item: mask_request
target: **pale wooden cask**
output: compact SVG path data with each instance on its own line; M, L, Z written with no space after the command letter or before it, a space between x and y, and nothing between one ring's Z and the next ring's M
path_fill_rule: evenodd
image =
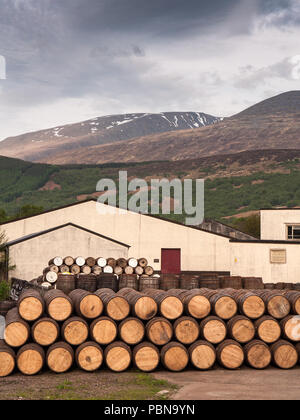
M77 315L89 319L96 319L102 314L104 307L103 303L101 299L98 295L92 293L85 290L76 289L69 294L69 297L72 299Z
M45 303L44 300L38 291L34 289L27 289L22 292L18 302L18 308L20 316L26 321L35 321L43 315L45 307Z
M227 328L229 336L234 340L242 344L248 343L249 342L253 340L255 336L255 327L252 321L248 318L244 316L238 315L231 319L227 324Z
M158 318L154 318L147 323L146 327L146 331L148 339L155 345L162 346L166 344L171 341L173 334L173 328L171 323L166 319L161 317L156 317Z
M64 340L71 345L76 346L80 345L87 340L89 333L89 328L87 323L84 319L77 317L72 317L65 321L61 329L61 334Z
M93 372L99 369L103 362L103 351L97 343L93 342L86 342L77 348L75 355L75 359L78 367L83 370L87 372Z
M38 344L42 346L50 346L58 340L60 333L60 328L56 321L50 318L41 318L35 322L31 329L31 334L34 341Z
M227 327L225 323L222 319L219 318L214 316L212 316L205 318L200 324L200 329L201 337L211 343L215 345L220 343L224 340L225 340L227 333Z
M112 343L116 339L118 331L118 328L116 322L108 317L101 317L95 320L94 320L90 326L90 332L92 339L96 342L101 345L107 345Z
M0 377L6 377L8 376L14 371L15 367L15 362L16 356L14 350L7 345L5 343L3 340L0 340Z
M143 323L140 319L131 317L132 318L127 318L120 323L119 328L119 333L120 337L126 344L131 345L136 345L140 343L143 339L145 335L145 328Z
M67 372L72 366L74 361L74 352L71 346L64 342L58 342L49 347L46 357L46 361L49 368L52 371L59 374Z
M181 343L175 342L170 342L163 347L161 351L161 361L164 367L173 372L178 372L183 371L187 367L189 360L189 355L187 350Z
M262 341L258 340L253 340L247 344L244 348L245 358L248 365L255 369L263 369L267 368L270 364L272 360L272 355L268 345Z
M155 370L158 366L160 362L160 352L156 346L149 342L144 342L134 347L133 352L133 361L135 366L140 370L144 372L151 372Z
M35 375L41 371L44 365L45 357L45 353L42 347L34 343L30 343L20 348L16 357L18 370L25 375Z
M215 364L216 360L216 352L215 348L212 344L208 342L203 340L199 340L191 345L189 348L189 352L190 360L194 367L200 370L208 370L212 368Z
M132 353L130 348L126 343L120 342L115 342L106 347L104 354L106 363L109 369L115 372L122 372L128 369L131 363L132 357Z
M30 335L30 328L29 324L20 317L17 308L14 308L7 312L6 319L6 327L4 333L4 339L7 345L11 347L20 347L24 345L29 339Z
M45 293L45 298L46 308L48 315L52 318L57 321L64 321L72 315L73 311L73 304L71 299L64 293L60 290L51 290Z
M289 342L284 340L280 340L273 344L270 349L272 354L272 360L274 364L278 367L282 369L292 369L298 362L298 354L296 348Z
M194 318L190 317L182 317L178 319L174 323L173 327L174 331L174 334L177 340L181 343L185 345L189 345L196 341L198 339L200 332L200 328L198 323Z
M228 369L234 370L239 369L243 365L244 361L244 352L242 346L237 342L233 340L225 340L218 346L216 351L217 353L217 358L220 365Z

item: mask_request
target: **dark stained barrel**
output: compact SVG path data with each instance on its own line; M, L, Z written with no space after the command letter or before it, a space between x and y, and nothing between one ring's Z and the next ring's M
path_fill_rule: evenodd
M199 287L199 277L198 275L188 274L181 274L180 279L180 288L183 289L187 290L198 289Z
M119 290L119 283L118 276L114 274L108 273L102 273L98 276L97 277L97 289L95 290L104 289L110 289L116 292Z
M162 274L161 276L161 280L160 287L162 290L167 291L171 289L179 289L180 287L180 275L174 274Z
M87 275L83 274L79 274L77 278L76 288L78 289L85 290L89 292L94 293L97 289L97 276L93 275L94 274Z
M119 285L119 290L123 289L124 288L130 288L136 290L140 289L139 288L138 276L135 274L124 274L120 276Z
M143 292L144 290L149 289L155 289L159 290L160 288L160 278L156 277L145 277L141 276L139 280L139 291Z
M73 275L67 274L59 274L58 277L58 279L56 283L56 288L63 291L66 295L67 295L74 290L75 290L76 286L76 278L74 274Z

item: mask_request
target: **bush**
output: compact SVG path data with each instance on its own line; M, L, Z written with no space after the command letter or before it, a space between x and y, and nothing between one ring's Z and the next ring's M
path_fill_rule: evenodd
M5 281L0 281L0 301L4 301L8 299L10 295L10 285Z

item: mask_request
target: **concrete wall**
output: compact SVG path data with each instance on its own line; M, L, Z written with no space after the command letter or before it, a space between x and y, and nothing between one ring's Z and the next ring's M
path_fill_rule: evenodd
M161 248L182 248L182 271L229 271L230 259L230 246L228 238L216 235L151 217L130 212L119 214L119 210L103 205L98 206L106 214L98 214L96 207L96 203L91 201L33 217L2 226L10 240L71 222L131 246L129 250L129 256L141 257L146 256L155 270L161 270ZM61 255L72 254L68 242L62 239ZM154 263L154 259L159 259L159 263ZM53 255L60 254L56 250ZM110 213L106 212L110 209Z
M35 238L27 240L18 244L9 247L10 261L11 265L16 265L16 269L10 273L10 277L15 277L30 281L32 279L42 275L43 269L47 266L50 259L57 255L65 256L70 255L75 257L82 256L86 258L90 256L98 257L102 256L106 258L110 256L115 258L128 257L128 248L102 238L71 226L69 226Z
M261 240L287 240L287 233L286 226L290 224L300 224L300 209L284 209L280 210L261 210Z
M232 275L262 277L265 283L289 282L294 283L300 282L300 246L297 244L289 244L243 243L239 242L237 243L231 242L231 269ZM284 250L285 248L287 259L286 264L275 264L270 262L270 251L275 249Z

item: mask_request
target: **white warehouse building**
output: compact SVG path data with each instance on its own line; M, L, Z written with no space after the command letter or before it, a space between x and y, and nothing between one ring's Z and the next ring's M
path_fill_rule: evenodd
M226 272L236 275L256 277L262 277L265 283L287 282L292 283L300 282L300 209L273 209L261 211L261 239L236 239L231 236L181 224L156 217L122 210L121 215L119 209L88 200L49 211L30 217L1 224L0 229L5 232L8 241L6 251L11 264L15 266L8 276L29 280L40 276L50 259L58 255L65 256L70 255L88 257L146 257L155 270L162 273L199 272ZM101 215L97 209L97 205L101 207Z

